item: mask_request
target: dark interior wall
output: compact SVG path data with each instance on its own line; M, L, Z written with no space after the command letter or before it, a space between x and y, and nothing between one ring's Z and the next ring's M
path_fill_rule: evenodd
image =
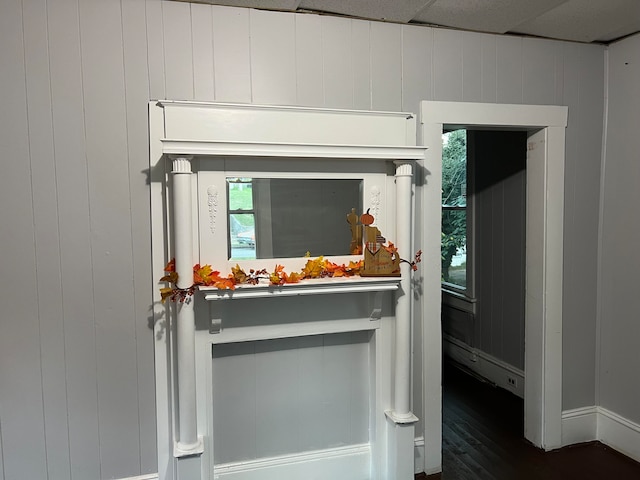
M524 369L524 316L526 177L526 132L469 130L467 136L469 182L468 186L472 200L472 254L475 265L472 296L476 299L475 314L463 312L443 305L443 329L445 333L517 368Z

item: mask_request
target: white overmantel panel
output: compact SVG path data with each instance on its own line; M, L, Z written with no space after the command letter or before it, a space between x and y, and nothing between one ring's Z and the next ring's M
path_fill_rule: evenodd
M163 100L157 104L164 109L165 139L229 142L286 143L307 144L340 144L382 146L410 146L416 144L416 121L413 114L405 112L380 112L257 105L167 101Z

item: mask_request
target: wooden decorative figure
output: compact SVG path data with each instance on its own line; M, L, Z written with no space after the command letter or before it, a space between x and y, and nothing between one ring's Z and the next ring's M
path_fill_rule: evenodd
M394 246L391 244L387 247L386 240L377 227L373 226L374 218L368 211L360 216L360 224L357 223L357 217L353 208L351 213L347 215L347 220L351 227L352 232L351 249L352 255L362 251L362 240L364 237L364 265L360 271L360 276L401 276L400 269L400 264L401 260Z

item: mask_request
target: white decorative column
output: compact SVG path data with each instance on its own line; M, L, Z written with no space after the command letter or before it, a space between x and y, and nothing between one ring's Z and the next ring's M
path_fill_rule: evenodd
M195 337L195 320L193 298L189 297L183 302L178 302L176 308L177 314L176 343L177 359L178 437L174 450L174 457L192 456L203 452L203 440L197 436L196 407ZM185 288L193 284L193 242L191 176L191 156L171 156L173 166L172 170L173 180L172 188L173 196L173 220L175 268L179 278L178 287Z
M401 276L400 287L396 299L395 347L394 398L393 410L385 412L388 420L389 438L389 467L388 478L399 480L409 480L414 478L414 426L418 419L411 411L411 266L403 261L401 265ZM396 236L399 254L401 258L410 260L414 255L411 251L412 229L412 166L409 162L396 161Z

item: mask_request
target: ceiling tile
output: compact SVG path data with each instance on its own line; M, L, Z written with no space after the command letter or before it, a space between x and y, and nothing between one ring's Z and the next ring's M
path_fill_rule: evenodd
M486 32L499 33L504 33L510 30L515 26L546 12L568 0L460 0L436 0L432 5L428 6L414 17L413 21L456 28Z
M295 11L298 7L300 0L177 0L180 1L195 1L199 3L205 3L215 5L221 5L237 7L257 8L271 10Z
M374 19L398 22L407 22L413 18L415 14L435 0L301 0L299 7L301 9L305 9L358 17L363 18Z
M570 1L538 17L513 28L512 32L584 42L600 41L605 42L636 32L640 31L640 0L571 0Z

